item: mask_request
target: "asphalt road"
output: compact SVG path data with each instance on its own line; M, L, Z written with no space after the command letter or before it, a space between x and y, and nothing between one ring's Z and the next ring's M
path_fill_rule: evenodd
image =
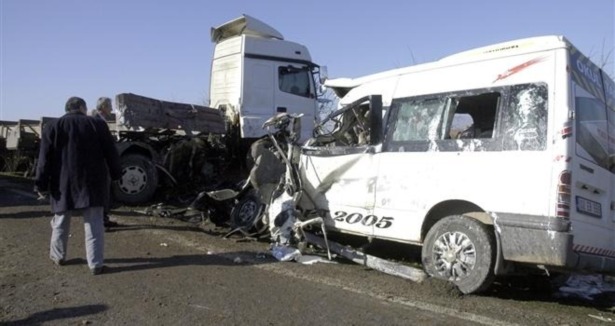
M305 265L294 262L279 262L270 256L267 241L245 241L239 236L226 239L222 237L228 230L208 224L194 224L169 218L151 217L136 213L135 208L121 207L113 211L112 217L124 225L106 234L105 242L107 273L96 276L90 275L84 260L83 231L81 218L73 219L67 266L54 266L48 258L48 243L50 234L48 206L35 200L28 183L0 176L0 324L7 325L315 325L606 325L614 316L609 303L556 298L551 295L501 281L487 294L464 296L446 283L430 280L419 284L377 272L338 258L334 262Z

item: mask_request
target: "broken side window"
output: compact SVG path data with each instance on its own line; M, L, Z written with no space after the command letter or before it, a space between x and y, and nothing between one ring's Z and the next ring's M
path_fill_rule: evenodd
M500 93L491 91L474 95L454 96L451 102L456 104L452 108L454 112L450 126L446 135L452 139L484 139L492 138L494 134L498 105L501 97Z
M503 150L520 150L524 151L529 150L544 150L546 146L547 118L547 86L544 84L522 84L509 87L509 98L508 105L503 108L501 122L503 133Z
M339 111L335 112L323 121L316 129L317 133L310 143L309 146L325 146L329 147L340 146L361 146L369 144L370 138L370 115L368 102L363 104L351 107L343 108Z
M393 104L398 110L394 124L392 136L392 142L398 142L428 140L439 139L441 135L440 128L442 119L441 119L446 103L446 98L441 97L435 98L413 99L404 99L397 101Z

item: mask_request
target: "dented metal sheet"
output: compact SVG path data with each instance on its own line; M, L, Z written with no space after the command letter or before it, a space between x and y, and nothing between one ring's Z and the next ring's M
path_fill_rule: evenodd
M308 242L323 248L327 248L327 242L330 249L334 252L356 263L387 274L404 278L416 282L422 282L427 278L427 274L421 269L412 267L375 257L341 245L332 241L325 242L325 239L305 231L305 237Z

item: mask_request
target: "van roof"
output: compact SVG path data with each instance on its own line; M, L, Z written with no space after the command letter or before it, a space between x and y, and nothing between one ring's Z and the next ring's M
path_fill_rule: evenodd
M483 60L531 52L541 51L558 48L568 47L572 45L564 36L554 35L548 35L514 40L490 45L472 49L447 56L439 60L422 64L414 65L390 70L356 78L338 78L325 81L324 85L334 90L337 95L341 97L351 89L371 81L401 75L411 71L428 68Z

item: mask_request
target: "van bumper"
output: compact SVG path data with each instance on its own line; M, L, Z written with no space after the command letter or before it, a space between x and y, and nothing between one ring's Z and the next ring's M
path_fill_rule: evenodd
M538 216L504 213L493 213L494 226L499 238L502 257L508 261L557 267L567 270L607 273L611 274L615 273L615 258L581 253L573 251L573 236L571 232L571 223L569 219L557 217Z
M495 229L499 236L501 252L504 260L526 263L557 266L566 266L569 258L568 257L572 251L573 237L569 230L571 225L569 219L544 216L538 216L504 213L492 214Z

